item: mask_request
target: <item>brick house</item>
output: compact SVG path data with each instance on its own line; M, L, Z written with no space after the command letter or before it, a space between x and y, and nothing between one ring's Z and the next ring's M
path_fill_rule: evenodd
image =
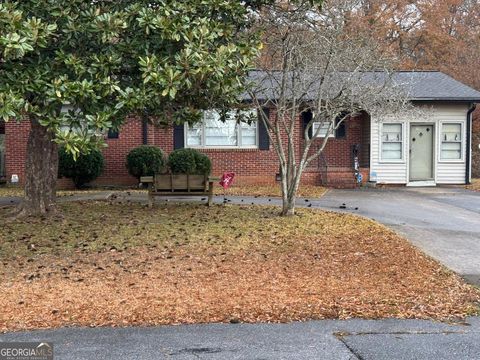
M471 177L472 149L472 116L473 104L480 101L480 93L440 72L398 72L397 75L403 83L411 84L408 90L410 99L415 106L424 106L431 115L426 119L412 119L400 114L394 119L383 119L373 118L365 112L358 116L347 120L329 140L322 156L305 171L302 180L304 184L322 184L335 187L354 187L354 153L356 154L364 181L370 180L385 184L426 185L468 183ZM126 155L132 148L144 144L159 146L166 154L180 147L194 147L205 153L211 158L215 176L227 171L236 172L236 184L274 184L279 167L277 157L261 121L250 124L237 124L235 120L220 122L215 111L206 111L203 122L190 128L186 125L169 128L158 128L137 117L128 117L118 133L110 132L106 138L107 148L103 150L105 161L104 173L94 182L99 185L135 185L138 181L129 175L125 166ZM7 181L15 174L23 181L26 146L29 132L29 122L0 123L0 159L3 153L2 172ZM298 154L301 149L304 123L308 122L308 113L303 113L297 120ZM275 117L275 109L269 109L269 117ZM61 186L69 185L62 179Z

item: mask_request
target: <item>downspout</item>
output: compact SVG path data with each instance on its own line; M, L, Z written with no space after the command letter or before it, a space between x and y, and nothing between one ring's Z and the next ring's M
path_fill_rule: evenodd
M472 114L476 107L476 104L472 103L469 108L468 112L467 113L467 122L466 127L467 125L466 131L467 129L466 144L466 165L465 180L465 184L470 184L471 180L471 148L472 126Z
M144 114L143 112L142 121L142 141L143 145L148 145L148 117L145 112Z

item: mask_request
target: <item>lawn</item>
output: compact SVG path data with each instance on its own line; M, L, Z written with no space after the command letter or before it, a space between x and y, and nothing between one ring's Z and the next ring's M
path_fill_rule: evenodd
M60 204L62 217L20 221L5 221L1 223L0 260L0 331L80 325L85 326L115 326L218 322L285 322L295 320L334 318L380 318L384 317L445 319L465 316L477 312L480 292L420 252L401 237L375 222L357 216L299 208L297 217L278 218L278 208L251 206L217 205L210 208L202 205L163 203L149 209L139 204L99 202L72 202ZM0 218L5 216L9 209L1 209Z
M24 197L24 189L20 187L14 186L0 186L0 197ZM57 190L57 196L59 197L75 195L80 194L89 194L89 193L93 194L109 190L105 189L97 188L92 189L76 190ZM130 191L132 190L127 190Z
M235 185L225 191L224 189L217 184L215 184L215 195L242 196L254 196L277 197L281 197L281 189L279 183L272 186ZM301 197L317 198L323 196L327 189L319 186L302 185L298 191L298 196ZM0 197L14 197L23 196L23 188L8 186L0 187ZM68 196L76 194L97 193L101 191L108 191L108 189L103 188L94 188L87 190L61 190L57 191L57 196L61 197L64 196ZM145 190L132 189L128 189L128 191L140 191L145 192Z

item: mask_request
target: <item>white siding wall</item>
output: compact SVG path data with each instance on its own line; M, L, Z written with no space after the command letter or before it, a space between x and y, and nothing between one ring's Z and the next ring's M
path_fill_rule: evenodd
M465 160L466 152L466 115L469 108L466 104L454 105L431 105L423 107L423 112L421 116L417 114L400 114L392 118L379 118L371 117L371 146L370 171L377 173L377 182L387 184L407 184L409 177L409 137L410 124L415 123L433 123L435 128L434 147L434 170L435 182L439 184L461 184L465 183L465 174L466 164ZM448 162L440 159L440 135L442 122L451 122L462 123L463 139L462 159ZM386 122L394 122L403 124L403 159L400 161L383 161L380 154L381 148L381 135L382 123Z
M437 160L436 173L436 182L439 184L465 184L466 166L466 136L467 132L466 125L466 115L468 111L468 105L458 105L456 106L442 106L436 113L436 119L438 123L447 122L454 122L462 124L462 161L452 161L448 162L440 159L440 134L438 134L436 145L437 151L436 162ZM440 126L438 131L440 133Z

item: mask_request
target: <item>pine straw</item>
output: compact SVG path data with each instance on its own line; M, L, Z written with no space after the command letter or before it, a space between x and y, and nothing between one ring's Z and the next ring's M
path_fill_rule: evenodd
M271 207L220 205L211 208L192 204L161 204L150 210L138 204L110 204L106 202L61 203L65 218L2 223L0 250L0 331L5 331L78 325L89 326L115 326L218 322L271 322L331 318L381 318L385 317L447 319L465 316L477 312L480 291L464 283L455 275L424 255L405 240L386 228L372 221L351 215L304 209L298 210L299 215L289 219L277 217L278 209Z
M279 183L274 185L266 186L240 185L240 186L235 185L225 191L221 187L217 186L214 189L216 195L222 195L226 194L229 196L251 196L274 197L281 197L281 189ZM303 185L298 188L297 196L302 197L314 198L318 198L324 195L327 189L325 187L308 185Z
M480 179L476 178L478 179L472 179L472 180L471 184L466 186L466 188L475 191L479 191L480 193Z

